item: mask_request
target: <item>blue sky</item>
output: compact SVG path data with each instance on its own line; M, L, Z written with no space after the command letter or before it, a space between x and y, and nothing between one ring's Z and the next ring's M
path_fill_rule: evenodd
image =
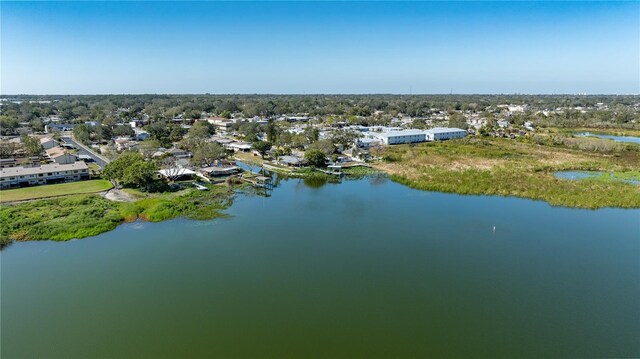
M200 93L450 93L640 93L640 2L9 2L1 1L0 93L8 94Z

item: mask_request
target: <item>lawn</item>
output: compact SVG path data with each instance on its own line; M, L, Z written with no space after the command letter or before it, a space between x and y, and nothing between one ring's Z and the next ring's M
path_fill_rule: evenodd
M25 200L53 197L76 194L83 194L101 192L112 188L112 184L106 180L90 180L84 181L47 185L5 190L0 191L0 202L11 202Z

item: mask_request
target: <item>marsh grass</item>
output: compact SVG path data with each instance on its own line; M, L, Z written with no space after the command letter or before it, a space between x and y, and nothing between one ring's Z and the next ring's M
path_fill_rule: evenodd
M356 179L364 178L368 176L375 175L380 173L380 171L374 168L369 167L365 166L355 166L353 167L343 168L341 172L349 178Z
M52 240L61 241L92 236L112 230L124 221L133 221L140 219L155 222L181 217L199 220L204 220L224 216L222 212L232 204L233 190L227 186L209 186L209 191L199 191L191 189L173 193L157 194L145 194L141 192L133 191L139 200L135 202L113 202L97 195L78 195L13 204L0 206L0 244L5 245L12 240Z
M394 146L385 148L385 156L391 156L399 160L379 163L379 167L388 172L393 180L417 189L465 194L512 196L543 200L553 205L586 208L616 207L631 208L640 208L640 188L636 185L604 176L599 176L592 180L570 181L554 178L554 172L565 170L584 170L613 172L617 178L635 178L640 168L640 154L636 151L624 151L613 153L592 152L560 146L548 146L504 139L483 139L470 138L463 140L429 143L413 146Z
M199 191L190 189L171 194L157 195L151 195L135 202L127 203L121 203L120 208L121 213L124 219L130 221L138 218L149 221L154 222L162 221L178 217L183 217L200 220L210 219L222 216L221 211L227 208L231 205L231 200L233 192L228 186L208 186L209 191Z
M117 204L97 195L76 195L67 197L34 201L10 205L3 205L0 209L0 220L2 224L0 231L2 245L6 244L12 240L66 240L91 236L114 229L122 220Z

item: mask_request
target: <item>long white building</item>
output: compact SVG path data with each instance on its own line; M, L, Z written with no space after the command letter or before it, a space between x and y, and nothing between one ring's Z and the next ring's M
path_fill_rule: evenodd
M426 131L422 130L412 129L405 130L401 130L384 132L369 132L367 133L370 138L376 139L385 145L402 144L424 142L426 141Z
M434 128L426 131L426 140L428 141L445 140L461 138L466 137L467 131L463 129L457 128Z
M383 144L388 145L401 144L416 143L428 141L433 141L455 139L465 137L467 133L466 130L458 128L435 128L428 130L408 129L383 132L366 132L364 136L378 141Z
M37 185L77 181L89 178L88 166L82 161L69 164L49 164L33 167L9 167L0 169L0 188L23 187Z

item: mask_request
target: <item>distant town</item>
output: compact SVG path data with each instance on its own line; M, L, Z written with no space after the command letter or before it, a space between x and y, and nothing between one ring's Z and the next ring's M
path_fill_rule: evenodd
M206 179L235 174L239 169L233 162L234 155L248 154L265 161L272 169L309 167L326 168L332 173L340 173L342 168L374 162L382 158L379 149L386 146L458 139L468 136L516 139L525 136L532 137L540 128L585 127L609 129L640 129L640 97L634 96L376 96L133 96L6 96L1 99L0 187L5 189L85 180L102 177L105 167L124 153L136 153L145 161L153 163L156 175L170 182L189 179Z

